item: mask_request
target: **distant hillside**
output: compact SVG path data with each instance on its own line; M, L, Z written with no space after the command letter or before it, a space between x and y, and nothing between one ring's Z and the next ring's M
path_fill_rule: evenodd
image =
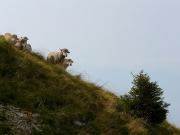
M136 119L129 115L122 112L117 109L117 105L119 101L117 96L109 92L104 90L100 87L88 82L82 80L80 76L74 76L66 72L64 69L57 65L49 64L38 54L28 52L17 49L12 46L2 38L0 38L0 135L78 135L180 135L180 130L171 125L166 122L160 125L149 125L141 119Z

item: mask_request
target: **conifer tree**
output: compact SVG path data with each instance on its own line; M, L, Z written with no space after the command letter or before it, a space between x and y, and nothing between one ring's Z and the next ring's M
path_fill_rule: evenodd
M156 82L153 82L151 81L149 76L142 71L139 74L135 75L133 75L134 78L132 84L133 82L133 85L128 95L129 99L129 107L130 109L136 117L142 118L151 123L156 123L158 124L164 121L166 118L168 111L167 107L170 105L168 104L163 101L165 99L161 96L163 95L163 91Z

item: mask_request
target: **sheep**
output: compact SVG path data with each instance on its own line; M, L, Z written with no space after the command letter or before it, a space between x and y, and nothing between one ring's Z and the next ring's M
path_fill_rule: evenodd
M17 35L13 35L9 33L5 33L4 36L5 40L10 42L10 43L14 45L16 42L18 38L17 39Z
M17 38L16 43L15 42L14 46L20 49L23 49L30 52L32 51L32 49L31 45L27 43L28 39L27 37L19 37L21 38Z
M64 61L62 65L64 69L67 69L70 65L71 67L73 62L74 63L72 59L64 59Z
M17 34L16 36L15 34L11 36L11 38L10 42L14 45L17 43L18 39Z
M20 40L18 41L20 41L22 45L24 50L26 50L30 52L32 51L32 49L31 45L26 42L29 40L27 37L22 37L18 39Z
M25 49L27 51L32 52L32 48L30 44L23 44L23 49Z
M68 49L64 48L66 49L60 49L60 51L54 52L50 52L47 57L47 61L54 64L62 64L65 58L66 56L67 58L67 53L70 53Z
M27 43L28 40L30 40L26 37L22 37L18 40L20 41L22 45L24 50L31 52L32 52L32 48L30 44Z
M5 33L5 34L1 36L5 38L4 39L10 43L17 48L22 49L20 50L25 50L31 52L32 52L32 48L30 44L27 43L28 39L27 37L20 37L20 39L17 35L9 33Z
M47 57L47 61L53 64L57 64L59 59L62 59L62 55L63 55L61 51L57 51L59 52L50 52Z
M9 33L6 33L2 36L6 39L5 40L9 42L13 45L15 45L17 43L18 39L17 35Z
M18 40L14 46L17 48L21 49L22 50L23 49L23 45L22 45L21 41Z

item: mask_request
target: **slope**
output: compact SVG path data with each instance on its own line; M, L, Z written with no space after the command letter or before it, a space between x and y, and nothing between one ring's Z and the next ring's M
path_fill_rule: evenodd
M100 87L88 82L82 80L80 76L72 76L57 65L48 64L40 55L33 53L29 53L25 51L16 49L2 38L0 40L0 134L9 134L19 135L21 134L44 135L107 135L150 134L157 133L161 135L180 134L179 130L172 126L166 122L159 126L152 126L148 125L142 120L136 119L129 115L122 112L117 109L118 97L117 97L111 93L104 90ZM25 122L21 126L17 124L21 121ZM24 125L28 125L25 128Z

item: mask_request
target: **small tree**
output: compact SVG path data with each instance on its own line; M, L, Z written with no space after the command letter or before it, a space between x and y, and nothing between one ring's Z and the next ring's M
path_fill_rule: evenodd
M165 98L162 98L163 91L162 90L157 83L158 82L154 82L150 81L150 77L142 71L137 75L133 75L134 78L132 84L133 82L133 85L128 95L126 95L129 99L129 108L132 113L136 116L140 118L142 118L151 123L156 123L158 124L164 121L166 118L168 112L167 108L169 105L162 100Z

